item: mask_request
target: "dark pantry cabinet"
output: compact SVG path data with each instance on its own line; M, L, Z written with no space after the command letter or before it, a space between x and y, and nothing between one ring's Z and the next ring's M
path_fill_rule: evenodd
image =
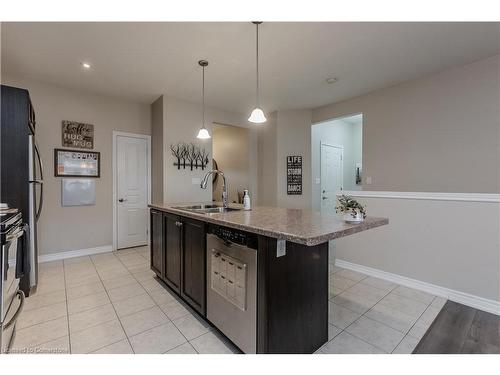
M205 224L199 221L151 209L151 268L169 287L177 293L197 311L205 317L206 311L206 259L205 255L206 241Z

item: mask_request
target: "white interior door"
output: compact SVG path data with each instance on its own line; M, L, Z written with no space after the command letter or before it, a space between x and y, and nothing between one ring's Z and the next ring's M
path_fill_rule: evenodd
M117 202L116 206L117 210L116 214L117 232L117 249L145 245L148 243L148 211L147 207L148 201L148 142L146 139L129 136L118 135L116 138L116 196Z
M336 192L343 189L343 147L330 145L322 143L321 148L320 162L321 166L321 212L330 213L335 212L336 198Z

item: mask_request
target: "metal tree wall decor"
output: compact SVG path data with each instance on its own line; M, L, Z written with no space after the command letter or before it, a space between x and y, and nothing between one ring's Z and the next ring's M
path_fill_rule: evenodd
M209 153L204 149L202 149L192 143L188 144L182 143L178 143L178 144L170 146L171 152L175 159L174 165L179 169L189 167L191 170L201 168L203 171L209 162Z

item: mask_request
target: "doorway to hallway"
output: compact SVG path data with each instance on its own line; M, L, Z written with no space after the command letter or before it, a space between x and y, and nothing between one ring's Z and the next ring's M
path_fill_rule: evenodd
M311 129L312 175L312 209L327 213L335 213L336 196L339 191L349 191L362 190L362 152L363 114L356 114L330 120L313 125Z

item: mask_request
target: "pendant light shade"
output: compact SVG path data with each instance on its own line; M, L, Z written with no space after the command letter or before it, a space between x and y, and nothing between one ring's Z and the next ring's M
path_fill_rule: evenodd
M256 106L253 110L248 120L250 122L259 124L267 121L263 111L260 107L259 86L259 42L258 27L262 22L255 21L251 23L256 24Z
M257 107L252 111L250 116L248 119L249 122L256 123L258 124L266 122L267 120L262 109L261 109Z
M197 138L200 139L210 139L211 137L208 131L205 126L205 67L208 66L208 61L204 60L200 60L198 63L202 68L202 122L202 126L198 133Z
M210 139L211 137L208 131L205 127L202 127L199 131L197 137L199 139Z

